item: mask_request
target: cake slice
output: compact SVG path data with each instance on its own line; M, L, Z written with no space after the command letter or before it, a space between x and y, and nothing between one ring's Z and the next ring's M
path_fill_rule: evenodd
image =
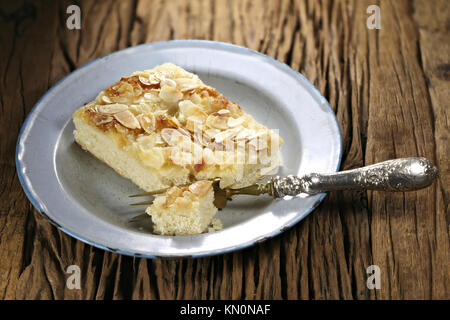
M237 188L253 184L279 164L279 150L282 140L276 133L255 121L253 117L247 114L235 103L227 99L215 89L203 83L197 76L169 62L149 70L139 71L127 76L99 93L96 99L79 108L73 115L75 141L83 148L146 191L151 191L221 177L221 188L230 187Z
M199 181L187 186L179 187L175 186L171 188L162 195L156 196L152 205L147 208L146 213L151 216L154 227L154 232L163 235L190 235L199 234L210 228L214 230L220 228L216 225L221 223L213 220L218 210L213 204L214 198L214 193L211 181Z

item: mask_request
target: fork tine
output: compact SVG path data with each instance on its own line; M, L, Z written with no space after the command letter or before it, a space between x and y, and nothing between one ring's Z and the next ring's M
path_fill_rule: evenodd
M150 217L147 213L144 213L133 217L128 221L130 222L134 222L140 219Z
M155 195L163 193L169 189L167 188L163 188L165 189L156 190L151 192L147 192L138 194L131 195L128 197L141 197L146 196Z
M153 199L152 201L148 201L136 203L129 204L132 206L144 205L148 205L153 203Z

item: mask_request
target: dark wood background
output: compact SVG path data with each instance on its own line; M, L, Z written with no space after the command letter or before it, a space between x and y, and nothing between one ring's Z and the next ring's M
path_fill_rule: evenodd
M450 50L450 2L446 0L416 0L256 1L195 0L163 1L1 1L0 18L0 299L181 299L426 299L449 299L450 112L449 108ZM349 169L396 157L424 156L436 163L441 176L430 188L411 193L351 192L332 192L313 214L282 235L242 251L202 259L150 260L128 257L99 250L74 239L58 230L36 212L22 191L15 169L14 154L18 132L27 114L40 97L58 80L83 64L111 52L130 46L154 41L185 38L206 39L229 42L257 50L286 63L306 76L323 92L336 112L343 134L344 155L342 169ZM68 30L66 8L75 3L82 8L82 30ZM73 264L81 266L81 290L66 289L66 268ZM381 30L370 30L366 27L367 7L377 3L381 9ZM381 290L370 290L366 287L367 269L371 264L381 267Z

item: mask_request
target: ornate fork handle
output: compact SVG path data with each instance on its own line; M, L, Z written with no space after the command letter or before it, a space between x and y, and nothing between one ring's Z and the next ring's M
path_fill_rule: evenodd
M327 174L311 173L300 178L296 176L279 177L275 177L268 183L266 192L277 198L286 196L287 195L294 196L300 193L314 194L329 191L346 189L369 190L396 191L410 191L420 189L430 185L437 176L438 172L436 167L426 158L416 157L418 158L403 158L386 161L356 169Z

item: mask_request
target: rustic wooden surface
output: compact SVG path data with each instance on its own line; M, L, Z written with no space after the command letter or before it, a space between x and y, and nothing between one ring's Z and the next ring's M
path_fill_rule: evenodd
M208 1L105 1L2 1L0 7L0 202L0 299L13 299L269 299L449 299L450 129L449 91L450 69L450 4L448 0L420 1L395 0L303 1ZM315 212L290 230L275 238L245 250L220 256L190 260L149 260L122 256L99 250L74 239L55 228L35 211L21 189L15 170L14 155L17 136L26 115L41 96L58 80L80 66L98 57L125 47L154 41L185 38L206 39L229 42L255 49L286 63L306 76L323 92L336 112L343 134L344 155L342 169L348 169L396 157L425 156L437 164L440 171L439 180L429 188L414 193L338 192L330 194ZM68 30L65 26L67 5L80 4L82 15L82 30ZM66 289L66 267L73 264L81 266L81 290ZM381 9L381 30L368 30L366 7L377 3ZM381 290L368 290L366 267L377 264L381 269Z

